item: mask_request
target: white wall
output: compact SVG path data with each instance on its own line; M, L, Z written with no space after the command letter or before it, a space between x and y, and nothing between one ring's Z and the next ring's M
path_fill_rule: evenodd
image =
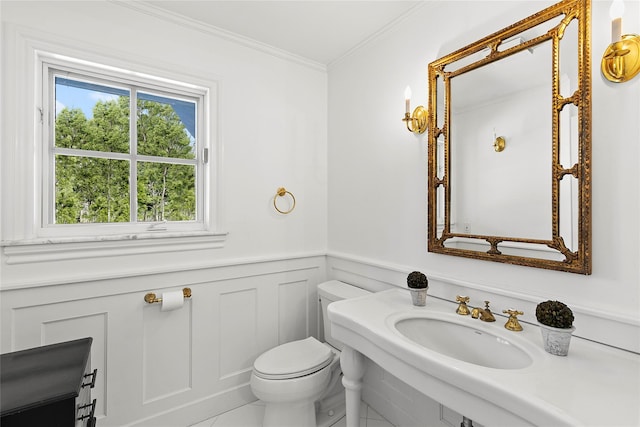
M610 40L609 1L594 1L592 17L592 88L593 138L592 143L593 275L586 276L428 253L426 249L427 181L427 136L409 134L402 123L404 87L410 84L413 92L412 105L427 105L427 67L428 63L531 14L555 2L531 1L450 1L425 3L416 13L350 56L329 66L329 250L327 262L329 276L376 290L406 285L406 274L413 270L423 271L430 279L429 293L450 300L457 295L469 295L474 307L489 299L495 314L511 306L524 311L524 328L535 323L535 304L546 299L560 299L570 305L576 316L577 335L640 353L640 271L638 214L640 194L638 166L640 138L640 76L624 84L609 83L599 74L600 58ZM459 425L461 417L403 384L370 362L366 373L363 399L396 425ZM637 33L640 29L640 1L626 1L625 32Z
M317 334L318 322L316 285L324 278L324 256L266 262L237 264L225 266L117 277L117 267L112 267L115 277L68 284L37 286L1 291L2 353L89 336L93 338L91 365L98 370L96 385L91 396L97 400L96 415L100 426L133 426L166 427L187 426L255 400L248 385L254 359L268 349L283 343ZM178 291L188 286L193 294L180 309L162 312L159 304L147 304L143 298L150 290L159 296L168 291Z
M537 302L548 299L560 299L573 308L576 315L576 334L640 352L640 286L638 209L640 176L637 169L640 141L640 77L623 84L608 83L600 73L600 58L610 40L609 1L593 1L592 25L593 183L592 187L593 275L586 276L428 253L426 249L427 173L427 136L409 134L402 123L404 87L411 84L413 92L412 105L427 105L427 63L531 14L554 2L504 2L450 1L425 4L412 15L349 57L330 66L329 77L329 273L347 280L405 287L405 274L415 268L433 279L430 292L451 300L458 294L468 293L474 306L490 299L495 313L513 304L525 312L524 320L535 322L534 309ZM624 27L627 32L640 32L640 2L627 0Z
M249 380L253 359L270 347L318 333L316 284L325 278L326 230L327 68L277 51L258 50L189 22L182 22L173 17L160 18L151 9L108 1L74 2L0 2L0 9L2 38L1 157L1 241L32 239L35 175L34 161L36 117L30 103L35 96L32 67L34 48L48 49L117 66L125 62L148 72L168 73L210 84L217 97L211 116L213 153L219 169L211 191L220 205L213 213L217 221L216 236L123 242L79 242L31 245L3 245L0 255L1 353L87 336L93 336L92 365L99 370L96 388L98 425L186 426L256 399L250 392ZM143 302L146 292L161 293L191 287L192 296L179 311L161 312L159 306ZM296 195L296 209L287 216L275 212L272 199L281 185Z
M212 190L220 202L218 231L229 233L224 249L199 253L185 252L158 254L148 259L137 257L116 260L122 269L134 272L146 268L156 268L159 260L166 267L205 264L240 258L284 256L305 253L323 253L326 247L326 114L327 82L326 71L321 67L284 59L230 41L192 25L181 25L114 2L46 2L2 2L3 43L15 45L18 52L33 39L107 58L118 64L122 59L148 67L215 82L218 90L218 103L212 113L213 136L220 163L219 182L215 182ZM7 240L24 237L25 224L33 214L26 209L33 194L33 160L29 155L33 143L23 134L30 129L31 112L24 118L24 97L32 93L33 83L24 76L26 64L18 62L3 48L4 74L3 121L3 190L2 239ZM31 267L3 265L2 284L28 283L39 279ZM272 204L277 187L286 186L297 198L296 210L290 215L277 214ZM39 266L37 273L48 280L67 277L77 267L73 262ZM109 273L111 267L99 259L82 263L94 274Z

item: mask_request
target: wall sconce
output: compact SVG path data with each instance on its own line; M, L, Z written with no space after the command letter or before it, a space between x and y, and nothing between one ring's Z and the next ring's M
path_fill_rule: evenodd
M504 137L502 136L496 136L495 127L493 130L493 136L494 140L493 145L495 152L501 152L505 149L506 145L506 141Z
M417 106L411 115L410 110L410 106L411 90L409 86L405 90L405 117L401 120L406 123L407 128L410 132L423 134L427 128L427 110L422 106Z
M601 66L602 73L609 81L618 83L628 81L637 75L640 71L640 36L635 34L630 34L622 35L622 17L624 13L624 5L623 0L613 0L610 10L610 16L612 20L612 41L605 51L602 59Z

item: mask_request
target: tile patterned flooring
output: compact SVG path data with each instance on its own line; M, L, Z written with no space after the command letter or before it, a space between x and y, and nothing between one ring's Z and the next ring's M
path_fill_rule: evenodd
M259 401L256 401L220 415L203 421L193 425L190 427L261 427L264 408L264 404ZM361 416L360 421L360 427L395 427L374 410L363 402L360 412ZM346 427L346 419L343 417L336 420L330 427Z

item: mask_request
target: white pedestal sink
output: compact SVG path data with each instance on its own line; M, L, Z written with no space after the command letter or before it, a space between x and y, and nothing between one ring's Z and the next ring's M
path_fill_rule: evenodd
M394 289L359 298L332 303L328 309L333 336L345 344L341 358L347 402L347 427L358 427L362 382L367 358L425 395L463 415L486 426L640 426L638 407L640 400L640 355L574 337L568 357L560 357L544 352L538 326L525 324L522 333L504 329L505 317L497 316L497 322L490 323L455 314L456 304L428 297L426 307L413 307L407 290Z

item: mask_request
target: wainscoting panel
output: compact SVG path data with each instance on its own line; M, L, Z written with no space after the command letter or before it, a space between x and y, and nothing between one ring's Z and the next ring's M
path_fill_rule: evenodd
M187 299L181 308L170 311L162 311L160 303L148 304L143 309L143 364L143 386L142 395L143 403L146 404L187 391L192 387L192 318L191 301Z
M106 362L107 328L107 311L102 311L105 307L98 308L95 304L90 305L85 301L70 301L65 303L46 304L23 307L13 310L13 317L15 324L21 326L21 333L15 334L14 339L16 350L51 344L87 337L92 337L93 341L91 353L91 366L99 371L95 387L92 391L92 396L96 398L98 402L95 413L97 417L104 416L105 412L106 383L104 377Z
M115 271L113 277L69 283L39 284L1 290L0 299L1 308L0 339L2 353L89 336L93 337L92 366L98 369L96 388L93 393L97 401L98 426L119 426L181 427L191 425L255 400L250 390L249 382L253 362L258 355L282 342L317 335L318 310L316 285L325 278L325 256L311 255L284 259L232 262L228 264L178 271L150 273L120 277ZM161 311L161 305L145 303L144 296L147 292L161 293L176 290L190 286L193 295L181 308L171 311Z
M220 359L220 375L223 379L241 372L251 369L252 362L259 354L257 339L258 333L259 316L258 309L258 292L256 288L221 293L219 298L218 319L217 325L219 329L220 341L219 349Z
M308 321L303 323L298 320L303 319L309 319L309 291L306 281L299 281L300 282L281 283L278 287L279 298L278 303L278 308L279 319L278 324L279 336L278 343L280 344L309 337L309 328Z

